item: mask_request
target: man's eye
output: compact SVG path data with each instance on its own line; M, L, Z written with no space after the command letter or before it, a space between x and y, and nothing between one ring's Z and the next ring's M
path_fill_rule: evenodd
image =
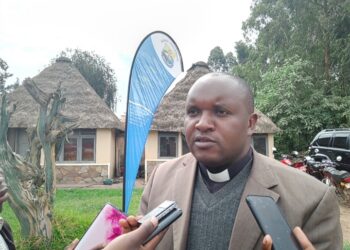
M197 110L199 109L191 108L187 110L187 115L192 116L193 116L197 115L199 111Z
M228 113L226 110L218 109L215 111L217 115L222 116L226 116Z

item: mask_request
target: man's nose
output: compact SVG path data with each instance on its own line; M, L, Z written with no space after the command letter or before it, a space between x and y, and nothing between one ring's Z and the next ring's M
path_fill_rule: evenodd
M214 123L212 118L211 115L205 112L203 112L199 118L195 126L197 129L202 131L211 130L214 128Z

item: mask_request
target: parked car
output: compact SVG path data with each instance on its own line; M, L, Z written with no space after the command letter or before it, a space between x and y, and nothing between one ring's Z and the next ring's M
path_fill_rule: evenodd
M320 154L324 154L328 156L332 161L337 163L337 170L343 170L350 171L350 128L338 128L336 129L327 129L323 130L317 134L311 143L309 148L310 152L310 155Z

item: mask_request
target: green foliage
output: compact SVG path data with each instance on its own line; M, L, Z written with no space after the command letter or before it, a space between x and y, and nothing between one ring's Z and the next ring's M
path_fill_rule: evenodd
M320 1L312 0L308 1L300 0L253 0L250 17L242 24L245 41L239 41L235 43L236 62L228 71L245 79L252 87L258 108L272 119L283 131L275 136L276 147L282 152L288 153L294 150L306 151L308 145L317 132L326 128L350 127L350 2L346 0L328 0ZM212 69L221 71L225 62L221 47L216 47L211 51L211 55Z
M236 43L235 47L238 60L238 64L234 65L230 70L231 73L240 77L246 80L250 84L255 96L259 85L261 81L261 75L265 72L266 64L263 62L261 62L256 49L253 47L243 43L244 42L240 41Z
M345 250L350 250L350 242L349 241L345 241L343 248Z
M303 59L313 64L313 77L321 81L325 80L328 85L324 86L324 91L328 94L334 92L334 88L339 89L339 87L349 82L350 67L347 67L350 59L350 54L345 52L349 45L350 23L350 14L349 1L343 0L307 1L297 0L254 0L251 15L243 24L243 30L248 42L253 43L257 51L258 58L254 59L267 64L266 71L270 68L283 65L287 59L296 55ZM349 95L349 89L348 87L345 91L345 95Z
M248 61L250 52L250 50L249 46L242 41L237 41L235 45L235 49L237 56L238 64L244 64Z
M308 63L296 58L288 61L282 66L269 71L263 75L256 98L257 108L268 115L282 131L276 138L276 147L282 152L290 148L297 150L302 150L302 148L308 142L310 138L306 138L307 141L303 141L306 135L313 133L318 124L317 120L313 119L313 115L309 113L308 102L310 95L312 95L313 85L312 78L308 76Z
M237 62L235 57L232 52L228 52L225 56L225 61L226 63L225 68L225 72L228 72L230 68L231 69L235 64L236 66Z
M110 66L103 57L100 56L93 52L85 51L78 49L67 49L64 51L62 51L58 57L63 56L70 58L75 67L76 67L96 92L106 103L112 110L115 110L117 101L117 89L116 85L117 81L114 70Z
M6 79L12 76L13 75L7 72L8 68L8 66L6 62L2 59L0 57L0 92L2 93L4 92Z
M15 83L10 85L6 86L6 80L12 76L12 74L7 71L8 69L8 65L1 57L0 59L0 94L4 93L5 92L10 92L19 86L19 79L17 78Z
M20 238L20 226L15 216L6 202L1 215L10 223L14 235L16 246L18 250L29 250L34 249L39 250L54 249L63 249L76 238L81 238L91 223L105 203L109 202L118 207L121 208L122 204L122 189L58 189L57 191L54 210L54 227L53 238L51 242L45 242L40 239L35 239L33 238L26 240ZM142 189L135 189L133 195L130 206L129 214L137 215Z
M296 56L289 59L281 66L270 70L263 75L262 78L256 100L258 109L267 114L276 124L282 130L276 137L276 147L283 152L289 152L295 150L305 151L308 145L316 133L325 128L346 127L350 125L350 99L341 97L333 94L325 95L316 82L312 77L313 68L310 62L301 59Z
M224 54L222 49L218 46L211 50L208 60L208 64L211 70L217 72L228 72L228 71L233 65L237 64L236 59L233 55L233 54L234 53L230 52L225 55Z

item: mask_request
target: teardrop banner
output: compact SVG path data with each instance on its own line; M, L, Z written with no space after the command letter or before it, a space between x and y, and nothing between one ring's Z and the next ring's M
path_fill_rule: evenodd
M142 155L154 115L161 100L169 87L180 73L183 72L183 64L181 55L179 49L173 39L167 33L160 31L155 31L145 37L139 46L135 54L132 65L130 74L128 91L126 121L125 132L125 152L123 191L123 211L128 212L134 185L138 171Z

